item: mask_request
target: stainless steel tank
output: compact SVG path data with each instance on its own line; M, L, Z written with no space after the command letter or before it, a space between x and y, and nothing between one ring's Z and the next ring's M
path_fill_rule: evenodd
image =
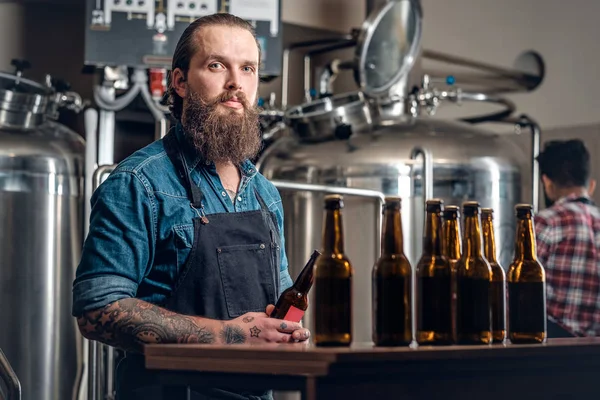
M82 220L84 141L78 134L53 121L57 108L69 97L71 101L77 97L58 93L49 85L42 85L23 78L19 75L0 74L0 345L22 384L23 400L60 400L71 399L79 368L78 351L82 350L75 321L71 314L71 287L82 244Z
M358 35L353 66L359 91L320 99L286 109L285 120L292 133L268 147L257 164L260 171L280 189L284 208L286 247L292 277L296 276L313 249L321 247L324 193L345 193L344 226L346 251L355 269L353 281L353 342L371 342L371 274L373 265L379 256L381 199L385 195L401 196L405 251L414 269L421 254L425 199L442 198L446 205L460 205L467 200L476 200L484 207L494 208L498 259L507 268L512 258L515 226L513 206L522 201L529 185L531 155L520 148L509 137L478 128L472 123L431 118L442 101L480 101L497 103L506 107L503 111L466 121L498 120L530 126L510 117L515 108L513 104L492 94L467 92L454 88L439 90L431 85L428 74L422 74L421 87L409 88L408 76L420 52L421 10L417 0L397 0L384 3L370 14ZM313 328L313 306L304 316L306 327Z
M507 267L513 255L514 225L514 205L521 201L522 185L520 158L525 156L520 148L502 136L476 129L465 123L419 118L412 122L400 123L374 131L372 135L359 135L348 140L307 143L295 138L283 138L271 146L260 162L261 172L270 180L372 190L388 195L400 195L402 199L402 211L405 252L414 267L421 253L421 240L424 221L424 190L427 179L431 179L432 193L428 198L442 198L446 204L461 205L463 201L475 199L484 207L492 207L495 211L495 226L499 260ZM371 341L371 269L379 255L377 214L380 208L378 199L346 195L345 199L344 224L346 251L355 269L354 287L354 336L359 342ZM290 191L282 190L285 224L286 249L293 277L297 275L296 267L302 266L312 250L321 246L323 194L298 190ZM423 157L410 158L418 152L413 149L423 149L432 162L432 176L423 179ZM311 326L310 310L304 321Z

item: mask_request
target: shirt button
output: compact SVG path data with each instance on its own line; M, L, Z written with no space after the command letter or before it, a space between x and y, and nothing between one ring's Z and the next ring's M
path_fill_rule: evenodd
M249 169L249 172L252 173L255 171L253 169Z
M222 191L222 195L223 197L227 196L226 192L224 191Z
M242 201L242 200L241 196L238 196L237 199L238 201Z

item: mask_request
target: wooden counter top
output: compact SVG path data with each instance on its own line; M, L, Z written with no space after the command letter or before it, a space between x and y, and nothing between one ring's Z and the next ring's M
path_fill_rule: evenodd
M312 380L311 389L302 389L306 398L322 398L327 393L341 394L343 389L351 394L380 392L384 395L400 390L421 395L433 390L452 391L444 394L446 399L461 398L457 385L471 394L488 393L488 399L497 398L511 394L512 399L527 398L513 395L515 390L531 390L536 387L536 393L549 395L561 393L570 397L548 397L553 398L576 398L570 396L587 394L590 387L594 387L600 370L600 338L570 338L566 339L549 339L547 343L522 345L504 344L469 346L438 346L377 348L369 344L360 344L347 348L317 348L312 345L290 344L236 345L225 346L162 344L145 346L146 369L169 373L178 372L198 376L198 372L215 377L229 374L238 378L248 376L277 386L273 376ZM510 382L512 392L508 393L506 388L499 389L503 382ZM497 388L497 395L489 396L489 384ZM434 383L435 389L428 388L426 383ZM407 395L402 398L414 398Z
M314 375L325 375L333 364L358 363L371 364L395 362L461 360L492 358L498 361L509 359L534 359L566 355L571 357L576 355L600 357L600 338L569 338L567 339L549 339L547 343L522 345L506 344L467 346L422 346L417 348L401 347L374 347L368 344L360 344L347 348L319 348L312 345L289 344L241 345L220 346L169 344L147 345L145 349L146 367L150 369L160 369L219 372Z

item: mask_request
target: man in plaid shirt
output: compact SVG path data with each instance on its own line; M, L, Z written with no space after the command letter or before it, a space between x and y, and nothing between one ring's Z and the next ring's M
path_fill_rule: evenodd
M578 140L548 142L537 159L540 168L547 208L539 212L535 218L538 259L545 268L547 284L548 337L591 336L600 336L600 210L593 202L590 197L595 188L595 181L590 178L590 156L582 141Z

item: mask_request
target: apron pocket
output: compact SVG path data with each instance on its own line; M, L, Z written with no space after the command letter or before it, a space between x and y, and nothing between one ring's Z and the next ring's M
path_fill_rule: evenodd
M272 250L268 244L260 243L259 244L223 246L216 249L222 284L229 316L235 318L248 312L264 312L267 305L274 303L275 299L273 284L273 275L271 262Z

